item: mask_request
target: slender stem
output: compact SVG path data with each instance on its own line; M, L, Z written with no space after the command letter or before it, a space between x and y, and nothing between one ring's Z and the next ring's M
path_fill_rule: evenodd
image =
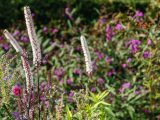
M39 85L39 81L38 70L38 66L37 68L37 73L38 85L38 119L40 120L41 115L40 102L40 96Z

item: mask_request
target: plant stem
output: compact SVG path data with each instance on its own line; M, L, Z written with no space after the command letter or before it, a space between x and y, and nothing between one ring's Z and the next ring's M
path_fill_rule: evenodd
M38 85L38 119L40 120L41 113L40 106L40 96L39 85L39 81L38 70L38 66L37 68L37 73Z

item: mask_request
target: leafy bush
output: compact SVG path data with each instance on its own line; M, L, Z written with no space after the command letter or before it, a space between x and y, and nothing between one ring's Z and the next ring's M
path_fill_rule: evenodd
M38 78L40 82L40 92L42 92L41 109L41 118L58 119L56 120L65 119L69 120L74 119L90 119L88 120L97 119L101 120L105 119L110 120L122 119L126 120L130 119L135 120L158 119L160 118L160 104L159 63L159 38L160 31L158 23L159 17L155 13L159 7L153 9L154 3L143 9L144 12L135 9L130 3L126 4L126 12L119 11L111 7L107 8L101 6L101 2L93 1L93 7L96 3L96 8L100 7L100 9L94 9L96 12L92 14L90 10L86 11L85 10L90 4L92 9L93 8L90 2L87 4L79 2L75 8L73 0L72 6L67 7L67 13L64 13L66 17L62 20L61 16L57 16L57 20L52 20L46 25L39 24L41 25L37 27L37 32L38 39L41 44L42 54L42 64L38 71L38 76L32 65L33 70L35 90L33 94L36 98L33 98L33 105L31 111L35 116L35 118L38 118L38 92L37 90ZM13 85L14 88L15 80L5 83L3 80L5 72L1 69L1 82L5 84L1 84L1 91L8 95L6 99L8 104L2 103L0 110L2 118L8 115L8 119L13 119L11 113L15 108L14 116L25 116L25 107L22 107L22 112L18 107L14 107L20 105L18 97L11 95L9 98L9 91ZM27 50L29 57L29 63L31 63L32 55L32 51L27 34L23 26L18 27L13 26L10 30L20 45ZM84 35L86 37L93 64L93 72L91 76L88 76L85 71L85 63L79 39L80 35ZM24 68L20 68L20 55L17 55L12 62L12 64L6 68L11 69L11 73L18 70L20 71ZM25 79L23 73L20 72L21 79L17 79L15 83L20 83L22 90L22 100L25 95ZM6 44L4 37L1 37L2 47L1 54L6 53L10 46L7 42ZM12 58L15 54L15 52L11 49L8 53ZM8 60L2 58L0 65L5 63ZM93 18L87 15L89 12L93 15ZM4 101L5 97L1 97L1 101ZM34 11L39 8L33 7ZM52 16L50 12L48 19ZM37 18L33 20L37 23ZM117 6L114 2L113 6ZM111 14L107 12L111 10ZM121 4L123 7L123 2Z

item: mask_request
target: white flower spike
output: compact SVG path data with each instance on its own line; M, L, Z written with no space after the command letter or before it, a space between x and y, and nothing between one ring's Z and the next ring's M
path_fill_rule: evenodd
M9 30L4 30L4 32L3 32L8 41L10 42L16 51L17 52L22 53L23 50L22 49L18 43L15 39L8 31Z
M87 44L86 40L84 36L81 36L80 38L81 42L82 50L83 48L83 53L85 58L86 70L86 71L88 74L89 76L91 74L93 70L92 63L89 50Z
M34 27L33 21L30 9L27 5L25 8L24 6L24 12L26 24L27 29L28 33L32 48L33 56L33 63L36 67L37 66L41 63L41 53L40 44L38 43L38 39L36 35L36 33Z

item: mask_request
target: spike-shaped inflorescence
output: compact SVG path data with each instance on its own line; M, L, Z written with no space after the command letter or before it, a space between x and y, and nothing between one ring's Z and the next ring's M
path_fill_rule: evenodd
M3 32L8 41L11 43L14 48L15 48L16 52L22 53L23 50L15 39L8 31L9 30L4 30L4 32Z
M34 27L33 21L30 9L27 5L25 8L24 6L24 12L26 24L27 29L28 33L32 48L33 56L33 63L36 67L37 66L41 63L41 55L40 44L38 43L38 39L36 35L36 33Z
M27 59L27 54L21 47L15 39L8 31L9 30L4 30L4 34L5 36L15 49L15 50L21 54L21 58L23 66L24 72L25 70L26 82L26 87L28 92L30 92L30 91L33 86L33 80L32 73L30 67L30 65Z
M33 78L32 73L30 67L29 60L28 62L27 57L28 59L27 54L25 50L23 50L21 58L23 66L23 68L25 72L26 80L26 84L27 92L30 92L31 90L32 87L33 89Z
M84 36L82 36L80 37L81 43L81 44L83 51L85 59L86 68L86 72L90 75L92 73L93 69L92 67L92 63L89 50L87 44L86 40Z

